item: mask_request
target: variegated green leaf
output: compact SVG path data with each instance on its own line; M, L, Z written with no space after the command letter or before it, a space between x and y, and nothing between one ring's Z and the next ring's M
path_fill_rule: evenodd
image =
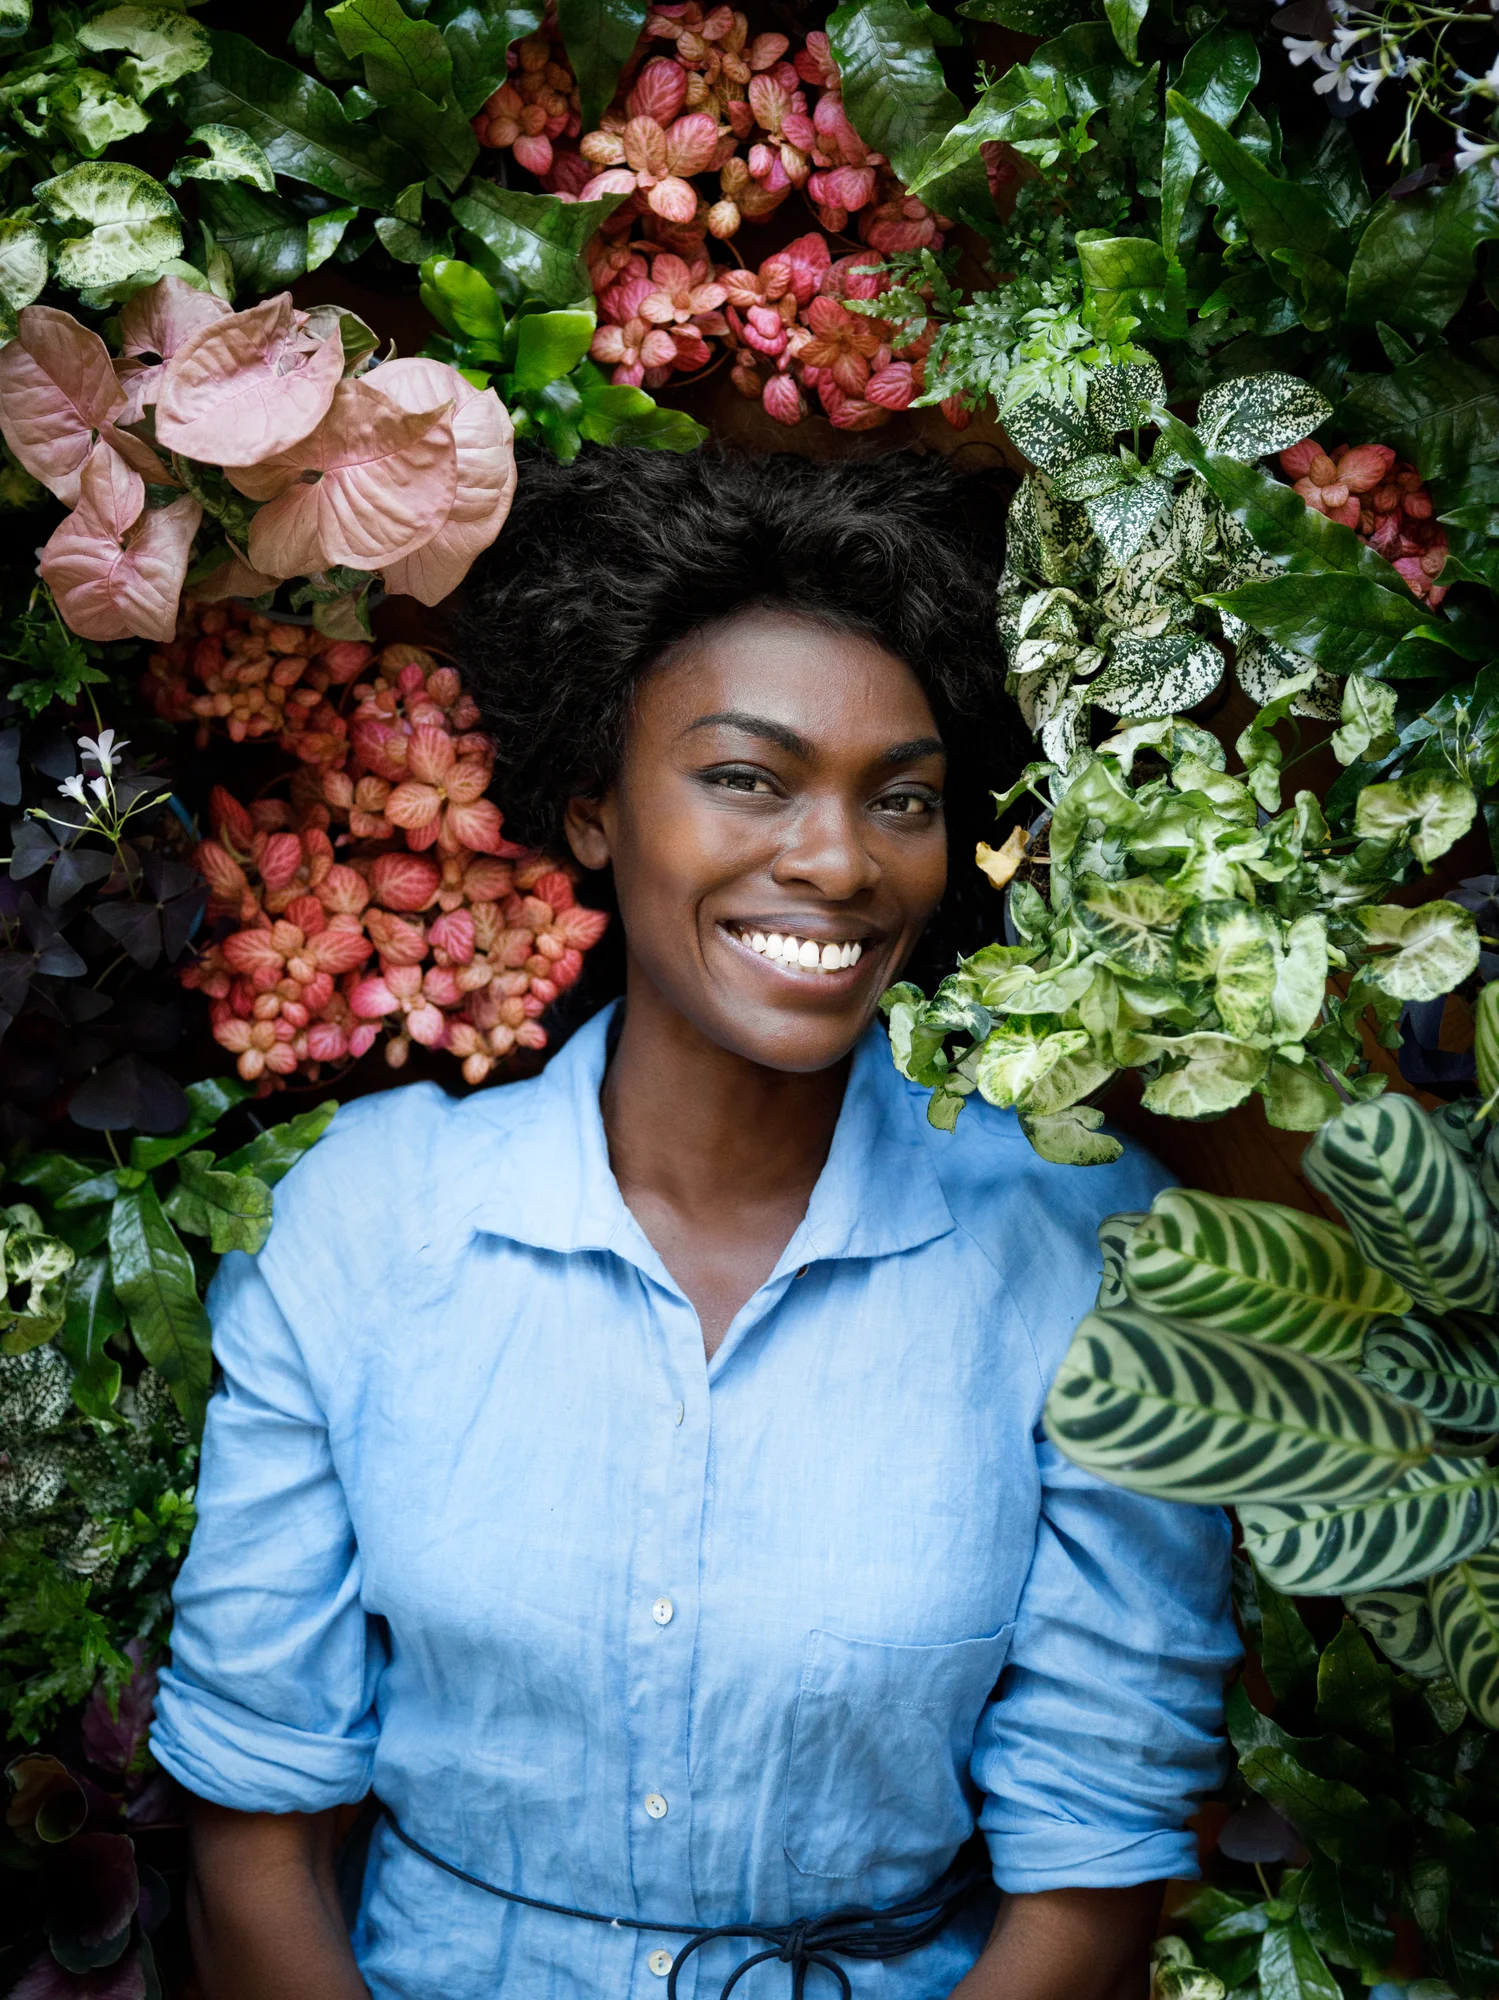
M1212 986L1214 1003L1225 1031L1238 1039L1248 1039L1265 1033L1271 1027L1277 975L1277 924L1270 914L1249 903L1231 900L1206 900L1194 903L1185 916L1177 940L1176 971L1179 978Z
M1395 781L1363 787L1356 801L1354 826L1359 836L1389 839L1408 838L1412 855L1425 867L1449 849L1470 827L1478 809L1472 789L1458 778L1437 771L1419 770Z
M1392 1094L1346 1110L1317 1133L1303 1154L1302 1169L1308 1181L1337 1205L1362 1252L1405 1286L1418 1306L1439 1313L1492 1310L1499 1301L1499 1242L1478 1188L1456 1151L1410 1098Z
M1422 1410L1433 1423L1451 1429L1485 1432L1499 1430L1499 1328L1492 1315L1468 1312L1435 1318L1431 1325L1415 1316L1381 1321L1369 1329L1363 1356L1365 1374L1392 1394Z
M1103 1113L1094 1106L1074 1104L1059 1112L1033 1116L1025 1105L1020 1106L1018 1114L1022 1130L1039 1157L1060 1165L1085 1166L1111 1164L1123 1154L1121 1141L1102 1130Z
M1480 990L1475 1010L1475 1033L1474 1046L1479 1092L1486 1102L1499 1096L1499 981L1491 981Z
M1094 1306L1101 1309L1125 1305L1128 1299L1123 1276L1126 1252L1134 1233L1147 1219L1146 1212L1120 1212L1104 1218L1098 1226L1097 1237L1103 1261L1102 1277Z
M1137 1038L1142 1050L1164 1056L1168 1066L1145 1086L1141 1100L1145 1107L1166 1116L1195 1119L1213 1116L1242 1103L1265 1077L1269 1060L1268 1052L1230 1036L1209 1031L1195 1031L1172 1037L1144 1035Z
M1426 1591L1381 1590L1344 1595L1344 1606L1397 1669L1426 1680L1445 1675L1446 1667L1437 1640Z
M1383 903L1358 910L1355 917L1370 947L1387 954L1373 959L1367 968L1368 976L1398 1001L1424 1001L1440 998L1460 985L1477 967L1480 947L1473 913L1444 899L1411 908Z
M1198 405L1197 435L1207 450L1245 462L1288 448L1316 430L1332 413L1332 405L1310 384L1286 373L1270 372L1236 378L1208 389Z
M1476 1555L1431 1579L1427 1588L1438 1642L1453 1681L1474 1715L1490 1729L1499 1729L1499 1549Z
M1010 1108L1023 1099L1065 1058L1085 1053L1090 1042L1087 1033L1079 1028L1048 1034L1034 1035L1008 1027L996 1029L985 1041L973 1069L980 1093L999 1108Z
M1351 675L1345 680L1341 702L1340 726L1332 735L1331 746L1339 762L1346 766L1361 758L1379 759L1396 746L1399 734L1392 726L1398 693L1394 686L1362 675Z
M1258 1568L1276 1588L1290 1595L1323 1595L1413 1582L1481 1550L1499 1531L1499 1471L1484 1460L1435 1457L1407 1468L1396 1482L1377 1496L1336 1502L1246 1503L1239 1510L1246 1547Z
M1147 638L1125 633L1114 641L1106 667L1087 685L1091 700L1110 713L1121 716L1162 716L1190 709L1212 694L1222 676L1225 658L1209 640L1189 633Z
M1165 1498L1202 1503L1342 1499L1380 1493L1430 1452L1431 1431L1424 1418L1341 1369L1285 1348L1264 1347L1131 1308L1092 1312L1080 1323L1046 1403L1046 1432L1066 1456L1112 1483Z
M1168 976L1175 949L1175 929L1188 905L1186 893L1143 876L1111 881L1085 875L1078 884L1075 917L1094 949L1122 970L1146 978Z
M1375 1317L1404 1311L1410 1296L1400 1284L1364 1259L1348 1232L1316 1216L1271 1203L1225 1199L1189 1189L1164 1190L1130 1240L1123 1273L1124 1286L1135 1305L1200 1326L1286 1346L1330 1360L1347 1361L1360 1355L1365 1330Z
M1124 564L1132 558L1173 497L1171 485L1163 480L1148 479L1122 485L1107 493L1087 498L1085 508L1090 524L1115 562Z

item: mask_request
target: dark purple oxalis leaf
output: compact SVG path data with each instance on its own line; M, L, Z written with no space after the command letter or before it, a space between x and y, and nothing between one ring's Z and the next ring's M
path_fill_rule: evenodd
M147 2000L148 1985L145 1967L139 1952L132 1950L114 1964L102 1970L75 1974L66 1970L48 1953L34 1963L11 1990L7 2000Z
M82 1973L115 1963L125 1952L139 1898L139 1883L133 1841L125 1834L84 1832L58 1850L47 1871L48 1907L47 1932L53 1955L66 1970Z
M89 1077L73 1092L68 1111L74 1122L90 1130L135 1129L147 1134L162 1135L180 1130L189 1115L190 1103L179 1083L136 1054L126 1054Z

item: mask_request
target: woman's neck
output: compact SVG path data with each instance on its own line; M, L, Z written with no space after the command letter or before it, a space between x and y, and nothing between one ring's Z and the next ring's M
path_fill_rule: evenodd
M831 1146L848 1074L848 1059L827 1070L797 1075L760 1066L709 1041L647 981L632 977L622 1031L602 1086L601 1105L611 1164L627 1206L697 1310L710 1357L736 1312L769 1275L802 1218Z

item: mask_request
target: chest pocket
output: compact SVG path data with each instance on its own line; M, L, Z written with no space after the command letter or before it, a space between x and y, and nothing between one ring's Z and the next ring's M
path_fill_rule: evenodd
M967 1772L978 1718L1003 1668L1014 1624L989 1636L936 1646L885 1645L814 1630L808 1638L792 1734L784 1834L785 1853L799 1872L810 1876L845 1877L861 1874L876 1862L911 1864L935 1877L972 1829L976 1796Z

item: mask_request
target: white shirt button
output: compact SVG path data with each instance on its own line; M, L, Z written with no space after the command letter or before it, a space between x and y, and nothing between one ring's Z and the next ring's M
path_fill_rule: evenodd
M681 1401L677 1401L674 1407L673 1414L673 1421L676 1426L680 1426L684 1422L685 1412L685 1404Z
M650 1972L659 1977L669 1976L674 1961L672 1953L663 1949L658 1949L650 1953L647 1962Z
M652 1615L656 1623L663 1627L670 1623L674 1615L674 1607L672 1601L664 1596L655 1601L652 1607Z
M667 1802L663 1796L655 1791L646 1795L644 1802L646 1812L652 1819L659 1820L665 1817L668 1811Z

